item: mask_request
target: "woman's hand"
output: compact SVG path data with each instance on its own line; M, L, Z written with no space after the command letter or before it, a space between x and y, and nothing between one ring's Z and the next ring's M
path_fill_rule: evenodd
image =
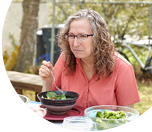
M46 91L46 89L51 90L52 83L53 77L52 77L50 69L51 69L54 74L54 69L50 62L48 61L49 62L45 61L42 61L42 64L39 70L39 74L41 78L43 81L43 87L42 91Z

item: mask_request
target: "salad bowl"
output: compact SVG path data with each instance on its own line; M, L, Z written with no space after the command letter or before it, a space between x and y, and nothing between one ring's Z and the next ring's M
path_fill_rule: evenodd
M117 127L133 120L139 116L139 112L137 110L127 107L123 106L107 105L100 105L91 107L85 109L84 113L85 117L91 118L93 122L94 125L92 129L96 131L97 130L103 130L112 128ZM100 114L101 112L101 116Z
M66 99L62 100L50 99L47 98L47 94L48 92L42 92L37 94L38 99L39 99L42 106L42 107L47 109L47 111L48 111L52 114L65 114L65 113L73 108L75 104L77 99L79 96L79 94L75 92L69 91L63 91L63 92L65 95ZM49 91L49 92L53 92L56 93L57 96L61 96L62 93L59 91Z

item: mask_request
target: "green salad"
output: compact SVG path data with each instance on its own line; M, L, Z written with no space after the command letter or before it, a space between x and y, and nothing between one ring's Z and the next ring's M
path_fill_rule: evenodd
M119 126L128 122L126 116L125 112L121 110L122 111L114 111L106 110L103 112L99 111L96 113L96 117L98 118L93 118L92 120L96 122L97 122L96 127L97 130L103 130Z
M41 96L43 97L42 98L56 100L65 100L70 99L72 98L67 98L65 95L65 93L63 93L60 95L58 95L54 92L49 92L47 89L46 97Z
M101 111L99 111L96 113L96 117L108 119L126 119L126 116L124 111L113 111L105 110L103 114Z

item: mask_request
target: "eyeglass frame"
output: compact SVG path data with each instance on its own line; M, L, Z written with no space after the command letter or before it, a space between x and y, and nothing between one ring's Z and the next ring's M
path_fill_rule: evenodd
M88 39L89 36L93 36L95 34L81 34L77 35L72 35L75 37L71 39L74 40L76 36L79 41L82 41L78 39L78 36L81 35L86 35ZM64 36L65 36L65 37L69 35L67 32ZM69 37L65 38L65 39L69 41L68 38Z

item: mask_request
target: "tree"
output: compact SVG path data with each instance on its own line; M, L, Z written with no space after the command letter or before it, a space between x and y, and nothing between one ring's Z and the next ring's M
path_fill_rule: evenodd
M16 71L23 72L25 71L25 69L32 65L33 61L34 54L35 56L36 54L36 33L38 26L38 15L40 0L24 0L23 3L23 16L22 20L21 29L20 43L19 54L17 62L15 69Z

